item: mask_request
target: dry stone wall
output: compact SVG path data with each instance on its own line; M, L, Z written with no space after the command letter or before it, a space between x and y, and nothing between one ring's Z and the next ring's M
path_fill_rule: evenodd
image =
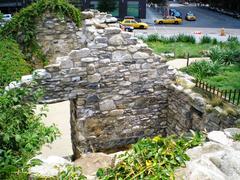
M203 130L206 126L211 125L212 129L219 129L215 116L210 117L205 111L206 104L203 98L187 88L173 84L176 71L164 63L159 56L154 54L150 48L140 40L134 37L132 33L124 32L120 29L116 19L104 13L100 13L96 11L83 12L85 19L83 23L83 27L79 30L72 22L63 22L48 14L39 24L39 31L38 35L39 41L47 55L52 59L50 64L43 69L39 69L34 71L33 75L24 76L21 82L16 83L11 83L6 89L20 86L30 82L34 79L45 91L45 96L43 100L46 103L50 103L67 100L71 100L71 133L73 146L74 156L76 158L80 157L82 153L90 151L101 151L121 147L136 142L139 138L161 134L163 135L187 131L191 129L198 130Z
M239 112L229 105L229 109L231 107L233 112L229 113L222 107L217 106L213 107L201 95L195 92L191 89L196 85L193 82L193 77L187 75L180 72L176 73L176 83L172 83L169 87L168 96L168 116L167 130L168 134L178 134L192 130L206 130L209 132L215 130L221 130L229 127L233 127L237 125L239 116Z
M95 14L95 18L85 19L82 30L73 34L82 34L83 42L79 41L77 47L69 53L64 56L57 57L54 62L47 66L43 69L35 71L35 78L45 91L44 101L48 103L71 99L71 126L74 155L77 159L83 152L92 151L100 151L119 147L136 142L139 138L161 134L166 134L168 99L168 92L167 87L174 78L174 73L173 69L169 69L165 63L161 62L161 58L153 53L146 44L134 37L132 33L125 32L121 31L118 24L113 23L109 24L102 20L104 14ZM54 36L50 36L49 40L45 38L44 42L47 43L54 41ZM60 54L54 53L55 57ZM59 27L56 23L54 27ZM51 22L56 20L47 20ZM69 49L73 48L70 45ZM61 39L62 35L58 37Z
M68 54L69 52L74 49L80 49L83 44L84 40L84 38L81 33L81 29L76 26L71 20L67 18L63 19L57 18L56 15L50 13L46 13L41 17L43 18L38 21L37 28L37 37L36 35L37 40L41 46L41 48L46 56L50 63L54 63L56 57L69 55Z

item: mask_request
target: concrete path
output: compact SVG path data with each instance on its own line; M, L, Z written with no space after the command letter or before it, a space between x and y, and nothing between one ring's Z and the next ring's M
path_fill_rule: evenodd
M71 137L70 122L70 105L69 101L59 103L47 105L49 110L47 114L47 117L43 120L46 125L50 125L55 124L59 129L62 135L55 141L51 144L46 145L42 148L41 152L44 157L51 156L49 155L54 155L63 157L72 155L73 154L72 149ZM39 108L42 106L40 105L37 107Z
M177 69L179 69L183 68L187 66L187 59L177 59L169 61L168 60L167 64ZM189 60L189 64L199 61L204 61L202 60L207 61L208 61L211 59L207 57L203 57L201 58L190 58Z

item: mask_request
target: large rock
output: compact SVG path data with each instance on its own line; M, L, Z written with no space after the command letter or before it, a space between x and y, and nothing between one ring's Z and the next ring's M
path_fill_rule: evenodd
M186 168L181 168L177 170L175 174L177 180L224 180L236 180L240 179L240 160L239 162L240 156L240 142L228 143L233 141L227 137L223 132L219 131L215 131L208 134L208 139L211 141L205 143L201 146L196 147L188 150L187 153L191 160L186 163ZM229 129L226 129L225 132L229 132ZM234 132L238 131L235 128Z
M103 168L112 167L110 166L114 165L114 157L111 156L103 153L91 153L87 154L83 154L81 158L76 160L75 163L74 161L75 166L79 166L82 167L83 173L84 174L93 178L96 174L96 173L99 168Z
M56 156L50 156L46 158L40 155L41 156L37 156L33 159L37 159L43 162L42 163L41 165L34 166L29 169L30 177L34 179L35 178L39 177L49 179L47 178L52 178L57 176L61 171L65 170L67 165L72 165L72 163L63 158Z

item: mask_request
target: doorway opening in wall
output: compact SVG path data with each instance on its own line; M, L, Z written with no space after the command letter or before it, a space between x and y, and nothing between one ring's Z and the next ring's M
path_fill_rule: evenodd
M61 135L61 136L56 139L53 143L44 145L41 150L41 154L46 157L48 156L52 156L69 157L69 158L73 155L72 148L71 136L70 119L70 101L65 101L60 103L48 104L47 106L48 112L46 113L47 117L43 119L43 121L46 125L50 125L55 124L60 131ZM38 109L42 107L44 105L38 105Z

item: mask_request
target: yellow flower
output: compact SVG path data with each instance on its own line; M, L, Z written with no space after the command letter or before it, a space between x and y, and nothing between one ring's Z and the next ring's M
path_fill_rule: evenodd
M146 165L147 167L151 167L152 165L152 161L148 160L146 160Z
M162 139L158 136L155 136L153 139L153 142L158 142Z

